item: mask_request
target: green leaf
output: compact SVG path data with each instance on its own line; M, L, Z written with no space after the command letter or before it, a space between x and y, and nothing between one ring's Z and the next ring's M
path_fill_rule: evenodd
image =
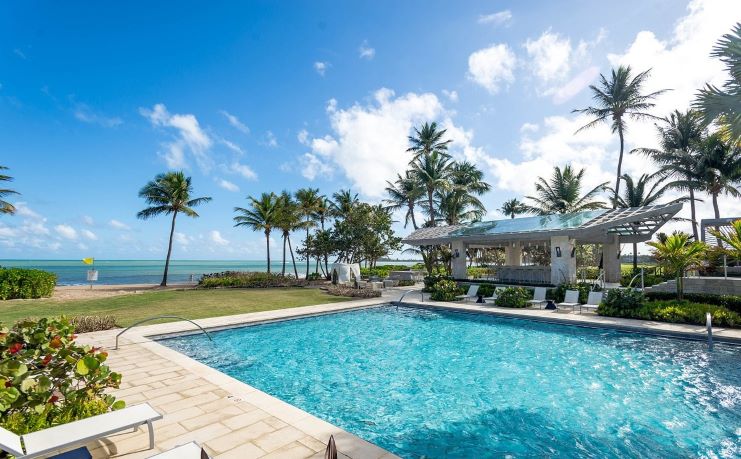
M116 400L118 401L114 402L112 406L111 407L113 411L125 408L126 405L124 401L122 400Z
M79 360L78 360L76 364L76 371L79 375L83 375L83 376L88 374L90 370L86 363L84 358Z

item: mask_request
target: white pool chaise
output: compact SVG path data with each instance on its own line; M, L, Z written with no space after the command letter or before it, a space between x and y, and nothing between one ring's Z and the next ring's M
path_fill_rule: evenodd
M29 459L49 456L71 450L84 445L96 439L130 429L139 427L146 424L149 432L149 445L150 449L154 448L154 434L152 422L162 419L162 415L148 404L145 403L45 429L20 436L0 427L0 449L13 455L18 459Z
M479 285L473 284L471 285L470 285L467 293L463 295L460 295L456 296L457 301L458 300L467 300L471 298L477 298L478 288L479 290Z
M195 442L190 442L151 457L150 459L202 459L202 447Z
M600 292L593 291L589 293L588 299L586 304L579 306L579 313L581 314L582 309L592 310L596 310L602 301L603 295L604 293Z
M542 304L547 302L546 297L546 287L536 287L534 291L534 296L532 300L528 300L528 304L532 306L538 305L540 307Z
M557 304L559 309L564 308L570 308L573 312L575 307L579 306L579 292L576 290L567 290L565 293L565 297L563 302Z

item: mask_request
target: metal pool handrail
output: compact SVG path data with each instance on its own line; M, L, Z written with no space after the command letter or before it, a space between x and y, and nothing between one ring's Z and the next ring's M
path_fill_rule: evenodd
M155 316L144 319L133 324L126 328L122 331L117 334L115 338L115 345L114 350L118 350L119 346L119 337L132 328L143 323L148 322L153 320L164 319L177 319L189 322L196 326L207 336L210 341L213 341L211 337L208 332L195 322L189 319L178 316L166 315L160 316Z
M420 292L421 294L421 301L424 302L424 291L421 289L416 289L414 290L409 290L404 292L399 299L395 302L397 306L397 308L407 294L415 292Z
M712 317L710 312L706 312L706 326L708 338L708 346L709 350L713 350L712 326Z

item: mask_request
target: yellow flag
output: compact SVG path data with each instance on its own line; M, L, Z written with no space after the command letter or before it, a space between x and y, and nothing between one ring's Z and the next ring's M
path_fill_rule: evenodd
M87 265L92 265L94 262L94 258L84 258L83 257L82 262Z

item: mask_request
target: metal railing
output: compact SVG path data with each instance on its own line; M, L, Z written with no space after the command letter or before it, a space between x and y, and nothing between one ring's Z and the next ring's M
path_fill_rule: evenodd
M211 337L208 332L195 322L189 319L177 316L165 315L160 316L155 316L144 319L133 324L126 328L122 331L117 334L115 338L115 345L114 350L118 350L119 346L119 337L125 333L132 328L139 325L153 320L164 319L177 319L189 322L196 326L207 336L210 341L213 341Z
M712 317L710 312L706 312L706 327L708 339L708 346L709 350L713 350L712 326Z
M645 285L644 268L641 268L639 273L634 276L629 283L627 287L627 288L631 288L633 283L636 279L640 277L641 281L641 286L640 290L643 291L645 290Z
M421 289L417 289L413 290L409 290L404 292L399 299L395 302L398 310L398 306L399 306L406 295L411 293L418 292L421 294L421 301L424 302L424 291Z

